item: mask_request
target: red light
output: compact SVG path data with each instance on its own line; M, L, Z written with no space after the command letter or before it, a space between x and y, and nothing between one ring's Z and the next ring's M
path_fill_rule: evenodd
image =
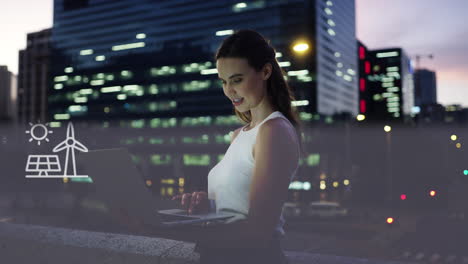
M359 49L359 58L361 59L365 59L365 50L363 46L360 46Z
M436 191L432 190L429 192L429 193L431 197L434 197L436 195Z
M401 194L400 197L401 200L406 200L407 198L406 194Z
M365 72L366 74L370 74L371 68L370 62L369 61L365 61Z
M365 100L362 100L361 98L360 103L360 111L361 113L365 113L366 111L366 104Z
M386 221L388 224L392 224L394 221L394 219L392 217L388 217Z
M365 86L366 82L365 84L365 80L364 78L360 78L360 91L363 92L364 92L366 87Z

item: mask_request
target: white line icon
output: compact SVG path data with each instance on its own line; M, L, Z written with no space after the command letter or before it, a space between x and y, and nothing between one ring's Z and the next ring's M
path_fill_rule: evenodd
M81 143L75 139L73 126L70 121L67 128L67 135L66 139L57 145L53 150L53 152L59 152L66 149L66 154L63 177L89 177L86 175L76 175L76 170L75 149L84 152L88 152L88 149ZM71 159L73 170L73 174L70 176L67 175L68 171L68 167L70 154L71 152Z
M56 155L29 155L26 167L26 172L35 172L39 174L35 175L26 175L26 179L27 178L49 177L48 172L60 172L61 170L59 161L59 157Z
M49 139L47 138L48 134L52 134L53 132L54 131L49 131L47 127L49 124L50 123L42 124L35 124L29 123L29 124L31 127L31 129L25 131L26 134L30 134L31 136L30 140L29 138L29 142L30 142L34 140L37 140L37 144L40 145L42 140L49 142ZM35 133L39 133L40 130L42 130L42 135L39 136Z
M73 124L69 121L68 125L66 139L57 145L53 150L53 152L58 152L66 150L66 154L63 175L49 175L49 172L60 172L60 164L58 155L29 155L26 167L26 172L35 172L39 174L35 175L26 175L26 178L87 178L89 175L77 175L75 155L75 149L84 152L88 152L88 148L86 147L80 142L75 139L75 136ZM32 127L30 131L25 132L31 134L32 138L29 142L33 139L38 140L38 145L40 145L40 140L46 139L48 142L47 134L53 132L47 130L46 126L41 124L34 125L30 124ZM45 135L38 137L33 134L33 129L40 127L45 130ZM71 163L72 173L69 174L69 163Z

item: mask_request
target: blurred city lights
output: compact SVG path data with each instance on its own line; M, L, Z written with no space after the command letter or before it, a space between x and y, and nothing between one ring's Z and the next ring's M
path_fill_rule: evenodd
M430 196L433 197L436 195L436 191L435 190L431 190L429 193Z
M357 115L356 119L359 121L361 121L365 120L365 115L361 114Z
M384 125L384 131L388 133L389 132L391 131L391 126L386 125L385 127Z
M452 141L456 141L457 139L457 135L451 135L451 139Z
M390 217L389 216L386 220L386 221L388 224L392 224L394 222L394 218Z
M343 181L344 186L345 184L346 186L350 184L350 181L346 179Z
M461 143L456 143L456 148L461 148Z
M406 194L401 194L400 197L401 200L406 200L407 198Z
M468 175L468 170L464 169L466 170L463 171L464 175Z

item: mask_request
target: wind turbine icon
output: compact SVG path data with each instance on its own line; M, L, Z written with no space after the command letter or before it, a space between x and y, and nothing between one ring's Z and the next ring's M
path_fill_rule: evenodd
M88 148L87 148L81 143L75 139L73 124L70 121L67 128L67 135L66 139L57 145L53 150L53 152L59 152L65 149L66 149L66 154L64 170L64 177L89 177L87 176L76 175L75 149L84 152L88 152ZM67 176L68 170L69 158L71 154L71 159L73 170L73 175Z

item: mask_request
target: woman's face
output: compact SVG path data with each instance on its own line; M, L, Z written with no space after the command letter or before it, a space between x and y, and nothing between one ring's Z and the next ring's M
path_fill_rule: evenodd
M218 77L222 81L224 94L228 97L239 112L246 112L260 104L260 103L266 96L266 81L271 73L271 65L267 64L262 71L258 72L248 64L247 59L241 58L219 58L217 62ZM235 102L234 99L242 99L239 103Z

